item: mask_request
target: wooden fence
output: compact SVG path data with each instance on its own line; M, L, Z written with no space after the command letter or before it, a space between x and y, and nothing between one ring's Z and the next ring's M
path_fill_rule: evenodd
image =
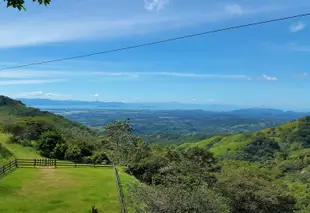
M116 181L117 188L118 192L118 197L120 204L121 211L119 212L123 213L127 213L128 212L126 206L124 199L124 195L123 193L122 186L118 172L117 167L116 169L115 164L113 164L114 173Z
M62 161L54 159L16 159L17 166L21 168L38 167L56 168L59 167L71 167L75 168L88 167L98 168L103 167L112 167L112 165L106 164L87 163L79 161Z
M17 161L16 160L12 160L14 161L11 161L7 164L1 167L0 168L0 177L2 177L14 169L18 167L17 165Z

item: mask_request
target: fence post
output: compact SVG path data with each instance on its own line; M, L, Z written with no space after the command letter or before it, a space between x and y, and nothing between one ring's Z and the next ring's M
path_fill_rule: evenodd
M15 158L15 167L18 168L17 158L16 160Z
M36 167L36 159L34 159L34 167Z
M56 169L56 159L54 159L54 165Z
M3 175L5 174L5 167L4 166L2 167Z

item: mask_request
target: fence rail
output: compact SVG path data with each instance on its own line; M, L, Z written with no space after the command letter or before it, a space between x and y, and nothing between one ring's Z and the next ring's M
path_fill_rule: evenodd
M127 213L128 212L126 206L124 199L124 195L123 193L121 181L119 176L117 168L116 169L115 164L113 164L113 168L116 181L117 189L118 193L118 197L120 204L121 211L119 212L123 213Z
M6 174L10 172L12 170L18 167L17 165L17 161L16 160L12 160L14 161L11 161L7 164L1 167L0 168L0 177L2 177Z
M60 168L70 167L77 168L82 168L89 167L96 168L109 167L113 167L111 166L113 165L109 164L87 163L79 161L64 161L53 159L16 159L11 161L7 164L3 166L0 166L0 177L4 176L7 173L13 169L18 167L19 168L34 168L38 167L55 168L59 167Z
M86 163L79 161L62 161L54 159L16 159L16 160L18 167L22 168L35 167L55 167L53 168L62 167L72 167L76 168L81 167L91 167L95 168L106 167L112 167L112 165L106 164Z

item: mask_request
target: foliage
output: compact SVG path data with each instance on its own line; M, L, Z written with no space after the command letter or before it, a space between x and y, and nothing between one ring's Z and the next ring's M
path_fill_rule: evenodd
M275 158L275 153L280 150L280 148L279 144L274 141L273 139L267 138L263 136L257 136L252 139L252 140L244 149L242 154L241 157L242 160L253 161L264 161Z
M176 212L189 213L195 212L196 213L229 213L229 206L227 200L219 194L212 190L205 187L201 187L192 189L185 188L180 186L167 187L163 187L149 186L142 184L133 184L129 189L129 193L130 199L135 210L135 212L144 213L152 212L153 213L172 213Z
M37 146L37 148L40 152L42 156L47 157L53 157L53 154L55 150L57 153L57 155L61 155L60 154L59 152L63 150L64 146L60 147L59 145L64 143L64 142L60 134L56 132L53 132L49 131L43 133L38 141ZM58 144L57 150L56 150L55 149Z
M106 153L102 152L98 152L96 153L92 156L90 158L92 162L92 163L99 164L105 163L106 164L110 164L111 162L111 161L108 157Z
M10 139L12 143L17 143L25 146L37 148L44 157L55 157L59 159L64 159L67 152L67 157L71 159L81 160L83 157L92 156L94 151L98 148L97 143L98 139L97 134L88 128L79 124L70 121L61 117L48 112L41 111L37 109L27 107L20 102L0 95L0 120L2 132L12 134Z
M72 160L77 161L75 160L80 160L82 156L81 151L81 149L76 145L69 145L69 146L66 151L64 158L67 160Z
M4 0L5 2L7 1L7 7L11 7L16 8L19 10L23 10L22 9L26 10L25 6L24 8L25 0ZM44 4L46 6L50 4L51 2L51 0L32 0L33 2L37 2L36 1L40 4Z
M242 167L236 168L228 169L221 174L219 180L218 185L223 195L224 196L229 198L232 209L232 213L266 213L264 212L273 213L293 213L295 208L296 201L294 197L285 193L281 186L272 183L268 177L264 177L264 174L260 174L259 170L249 169Z

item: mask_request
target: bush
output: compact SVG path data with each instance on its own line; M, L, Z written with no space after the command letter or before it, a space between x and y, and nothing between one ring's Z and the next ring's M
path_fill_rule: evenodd
M66 152L68 147L66 143L58 143L55 147L53 151L53 157L60 160L63 160L65 157Z
M229 206L227 200L219 194L212 190L208 188L202 186L194 189L189 189L181 185L173 186L169 187L155 186L149 186L141 184L134 184L129 186L128 190L129 196L133 209L137 212L167 213L194 213L229 213Z
M104 152L98 152L100 153L96 153L92 156L90 158L92 162L92 163L99 164L103 164L101 163L105 162L105 164L110 164L111 162L111 161L108 157Z
M47 157L53 157L53 153L55 148L57 145L57 144L61 144L64 143L64 142L60 134L56 132L49 131L44 133L43 133L37 143L37 148L40 152L42 156Z
M67 149L64 157L66 160L70 160L77 161L82 159L81 149L76 145L69 145Z

